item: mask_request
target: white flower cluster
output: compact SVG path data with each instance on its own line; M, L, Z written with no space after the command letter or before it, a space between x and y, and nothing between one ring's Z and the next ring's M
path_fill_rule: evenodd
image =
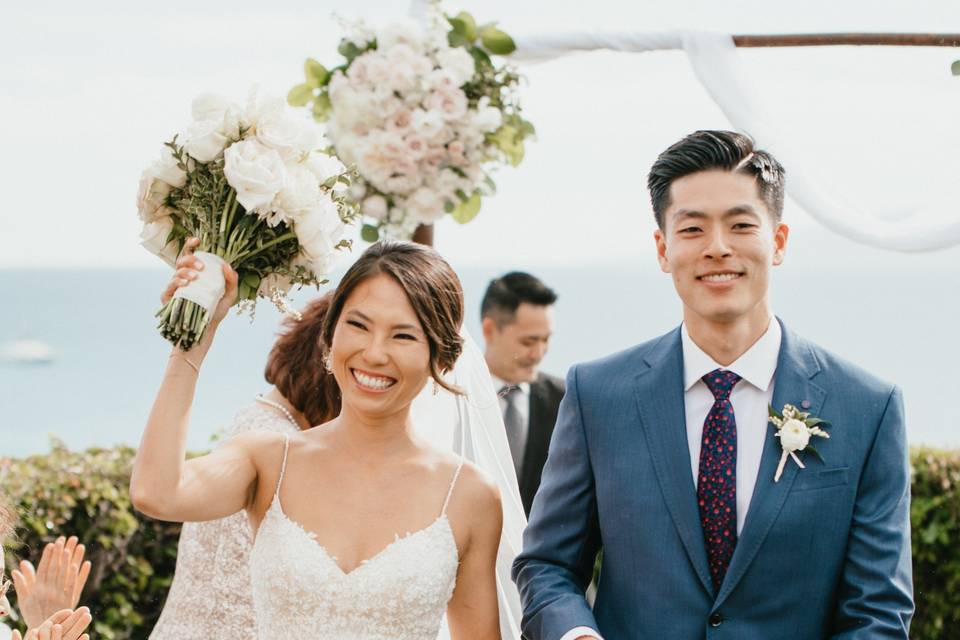
M319 279L329 272L337 255L337 247L345 233L345 226L329 182L347 171L338 159L322 151L326 143L317 125L289 107L279 98L265 98L254 88L244 109L216 95L200 95L192 104L193 121L178 139L191 163L209 164L222 156L223 173L228 183L236 192L236 199L247 214L256 215L272 228L284 222L295 232L301 251L293 267L302 265ZM173 212L164 204L173 189L185 187L188 176L167 146L160 157L142 173L138 197L138 211L144 226L141 236L143 246L173 266L176 259L177 245L166 241L174 227ZM290 285L273 276L264 280L264 286L288 290ZM261 292L269 297L270 293L261 287Z
M484 178L483 163L495 157L486 136L500 128L504 114L484 97L472 106L462 87L475 76L475 60L465 48L448 46L446 30L440 24L425 28L411 20L392 23L376 33L377 48L366 51L351 61L346 72L334 72L328 87L332 110L328 133L343 162L356 165L366 185L352 194L360 201L363 215L383 222L388 235L408 236L418 224L430 224L444 215L446 203L458 204L462 194L472 194Z

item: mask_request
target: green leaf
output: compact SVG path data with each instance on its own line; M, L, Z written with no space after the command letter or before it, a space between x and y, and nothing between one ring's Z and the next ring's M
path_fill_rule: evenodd
M456 20L464 26L462 31L457 31L465 36L471 43L477 39L478 33L477 25L475 20L471 14L465 11L461 11L453 20Z
M354 61L352 60L364 52L352 42L343 39L338 46L338 52L347 59L348 63Z
M304 64L304 72L307 83L314 87L323 86L328 81L329 71L320 63L312 58L308 58Z
M448 44L452 47L462 47L467 46L471 44L469 40L463 35L454 31L448 32Z
M252 289L257 290L259 287L261 279L259 275L253 272L248 272L242 277L242 282L247 285Z
M951 68L952 74L956 76L956 75L960 75L960 60L957 60L952 63Z
M486 195L495 195L497 190L496 184L492 178L488 175L485 175L483 183L487 188L490 193Z
M808 444L805 449L810 451L821 463L825 463L824 459L817 449L812 445Z
M444 203L444 211L447 213L452 213L454 210L456 206L452 201L448 200L447 199Z
M373 225L369 224L364 224L361 229L361 237L364 241L372 243L378 241L379 237L379 233L377 227Z
M322 122L327 120L332 110L332 104L328 93L322 91L316 98L313 103L312 112L313 116L316 121Z
M828 422L818 418L807 418L804 422L807 427L811 427L819 425L829 425Z
M481 196L479 191L474 191L467 199L456 206L450 215L456 221L461 224L466 224L475 218L479 212L481 207Z
M489 27L481 31L480 36L484 47L491 53L498 55L507 55L515 51L516 46L513 40L509 35L502 31L493 27Z
M310 84L304 83L294 87L288 92L287 101L292 107L303 107L307 105L313 97L313 88Z
M782 419L782 415L771 405L768 404L768 416L771 417L775 417L781 419Z
M493 62L488 54L482 49L475 46L469 47L469 51L474 58L476 65L482 68L494 68Z

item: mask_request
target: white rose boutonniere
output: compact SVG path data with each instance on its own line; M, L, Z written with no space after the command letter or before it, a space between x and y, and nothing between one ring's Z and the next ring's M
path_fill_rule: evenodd
M769 422L775 426L777 430L775 437L779 437L782 450L781 457L773 480L778 483L786 464L788 458L792 458L802 470L805 466L798 456L797 452L808 450L822 461L822 457L810 442L812 436L829 438L829 434L822 429L823 426L829 426L828 422L816 417L811 417L808 412L802 412L790 404L785 404L781 413L769 406Z

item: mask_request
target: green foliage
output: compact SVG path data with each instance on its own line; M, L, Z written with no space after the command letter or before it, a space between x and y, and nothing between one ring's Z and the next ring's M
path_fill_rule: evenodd
M960 639L960 547L957 543L960 538L960 450L948 451L917 447L912 453L912 495L911 512L913 553L914 590L917 607L910 637L925 640L947 640Z
M13 540L6 543L5 558L8 571L14 567L17 559L30 559L36 566L44 545L62 535L76 535L87 548L86 558L92 562L92 571L80 602L90 607L93 617L92 636L107 640L145 639L159 615L174 569L180 525L155 521L134 512L127 490L135 450L126 446L109 449L92 448L81 452L70 452L58 441L54 441L51 453L18 460L0 460L0 489L8 494L17 509L21 519ZM10 600L16 604L15 593Z
M108 640L145 639L159 615L174 571L179 525L154 521L133 511L127 490L134 450L126 445L110 449L93 448L80 452L71 452L56 440L51 453L18 460L0 459L0 489L8 494L22 517L13 541L6 546L7 570L14 568L16 558L30 558L36 565L44 544L61 535L78 535L94 567L81 601L93 611L96 637ZM917 609L910 636L916 640L960 640L960 547L956 543L960 535L960 452L919 448L912 451L912 491L913 571ZM594 572L599 573L600 557Z
M953 62L951 66L951 70L953 75L960 75L960 60L957 60Z

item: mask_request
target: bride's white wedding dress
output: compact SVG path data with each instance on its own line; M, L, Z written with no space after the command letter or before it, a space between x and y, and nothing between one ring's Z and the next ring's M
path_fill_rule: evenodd
M457 548L446 510L462 466L462 459L453 477L445 500L436 519L427 527L397 538L385 548L347 573L313 535L282 511L280 491L286 464L289 440L286 436L280 475L273 499L259 527L250 557L253 599L260 640L300 638L351 640L431 640L437 637L446 608L454 589L459 560Z

